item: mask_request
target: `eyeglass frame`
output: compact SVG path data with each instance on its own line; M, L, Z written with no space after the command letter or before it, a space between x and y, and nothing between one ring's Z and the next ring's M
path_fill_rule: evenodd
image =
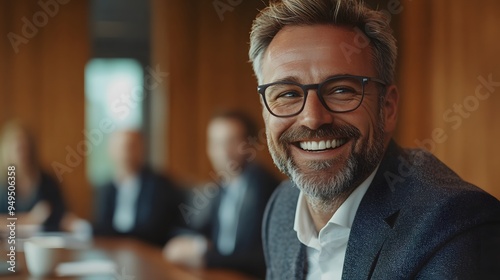
M363 76L355 75L336 75L328 78L321 83L311 84L306 84L304 85L296 82L290 81L283 81L275 82L259 85L257 87L257 91L262 97L265 105L267 109L273 116L283 118L296 116L300 114L305 107L309 91L309 90L314 89L321 103L325 109L330 112L335 113L346 113L351 112L359 108L362 103L364 99L365 93L365 85L370 81L378 83L385 87L388 85L385 82L379 78ZM362 95L358 105L354 108L349 110L343 111L336 111L329 108L325 102L320 92L323 85L333 80L341 79L343 78L352 78L361 81L362 85ZM265 94L266 89L271 86L277 84L286 84L293 85L297 86L301 88L304 94L304 100L302 106L298 112L292 114L284 115L278 115L273 112L270 108L267 101Z

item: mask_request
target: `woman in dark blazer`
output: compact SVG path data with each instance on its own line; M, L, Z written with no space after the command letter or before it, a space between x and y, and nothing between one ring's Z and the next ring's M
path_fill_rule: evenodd
M0 215L10 215L8 206L14 206L14 211L18 224L39 225L43 231L57 231L61 229L61 222L65 213L65 205L61 191L58 182L50 175L42 170L39 164L36 151L36 147L34 138L26 127L16 122L10 122L4 126L0 140L0 147L1 163L2 169L6 172L1 172L0 189ZM15 168L15 204L9 204L8 200L7 167Z

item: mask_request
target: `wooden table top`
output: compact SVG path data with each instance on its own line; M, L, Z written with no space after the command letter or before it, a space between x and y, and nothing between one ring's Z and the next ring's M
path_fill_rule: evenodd
M157 280L155 279L194 280L204 279L213 280L250 280L252 278L239 273L227 270L211 269L202 269L194 270L180 267L170 263L163 259L161 249L134 239L125 238L95 238L91 247L87 249L70 250L65 254L63 262L71 262L89 260L96 260L111 261L115 263L118 270L126 272L126 275L121 274L113 275L93 275L77 277L65 277L53 276L41 278L30 277L25 264L24 253L18 253L16 260L16 268L19 272L0 276L0 279L24 280L28 279L32 280L37 279L49 280L72 279L99 280L97 279L116 280Z

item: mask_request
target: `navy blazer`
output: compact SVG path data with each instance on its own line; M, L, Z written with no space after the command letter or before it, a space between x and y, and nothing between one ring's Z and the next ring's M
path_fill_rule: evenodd
M16 213L26 213L32 210L35 205L39 202L44 201L48 203L50 207L50 213L46 220L42 223L42 231L61 231L60 224L66 212L66 207L62 192L59 184L54 177L43 171L40 174L40 179L37 183L37 185L32 194L25 200L21 200L20 197L16 197L16 205L15 203ZM8 208L7 185L3 186L0 181L0 191L1 189L0 198L0 214L8 214Z
M342 279L500 279L500 202L482 190L462 180L451 170L431 154L420 150L403 150L391 140L381 164L356 213L347 246L343 270ZM289 183L285 183L276 190L267 206L263 224L263 238L267 269L267 279L305 279L307 274L307 251L305 245L300 243L293 228L295 213L299 192L298 188Z
M265 276L266 267L263 252L261 235L262 227L262 221L267 203L273 192L279 184L279 181L270 173L258 164L253 163L246 166L241 177L248 183L245 193L244 199L238 217L238 221L234 252L229 255L223 255L218 252L217 248L219 225L219 220L218 215L221 197L221 191L213 199L211 212L208 223L201 230L213 243L205 256L205 260L208 267L217 267L233 269L262 278Z
M111 182L101 188L98 192L98 202L95 220L94 231L95 235L114 236L127 236L137 238L150 243L161 246L171 237L174 231L181 225L180 214L178 207L182 201L182 197L179 190L175 186L173 182L164 176L156 173L148 168L144 168L139 175L140 187L136 209L136 217L134 225L129 232L123 233L116 231L113 226L113 220L116 203L116 198L117 192L115 184Z

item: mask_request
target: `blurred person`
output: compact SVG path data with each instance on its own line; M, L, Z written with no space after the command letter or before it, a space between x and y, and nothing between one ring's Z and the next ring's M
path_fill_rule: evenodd
M210 121L207 131L207 153L218 179L220 190L213 199L207 223L199 230L203 235L187 235L176 237L168 243L164 250L165 257L170 261L190 266L199 266L227 268L261 277L265 275L265 263L262 249L261 230L261 224L266 204L270 196L280 182L256 162L250 162L254 158L249 153L252 148L249 144L249 139L257 136L256 126L249 117L237 111L228 111L215 115Z
M98 204L96 209L94 231L96 235L115 236L130 236L160 246L164 245L174 230L179 226L180 214L178 207L182 200L180 192L171 179L153 171L145 162L145 145L143 136L140 132L131 130L116 131L111 137L109 143L109 153L114 165L114 175L112 181L99 188L97 192Z
M71 228L72 222L65 223L61 223L66 213L66 208L62 193L59 184L55 178L41 168L37 153L35 139L26 126L12 120L4 126L0 140L0 147L2 171L0 186L0 212L3 219L9 216L8 206L7 185L7 166L15 166L15 210L14 210L18 225L31 226L35 227L35 233L38 227L43 231L59 231L65 228Z
M271 2L256 18L252 26L249 54L258 80L269 149L276 166L292 180L278 188L269 202L264 220L263 239L267 265L267 279L500 279L500 201L478 188L466 182L430 153L417 149L402 149L391 137L396 126L399 93L394 81L396 58L396 44L386 13L367 8L360 0L284 0Z

